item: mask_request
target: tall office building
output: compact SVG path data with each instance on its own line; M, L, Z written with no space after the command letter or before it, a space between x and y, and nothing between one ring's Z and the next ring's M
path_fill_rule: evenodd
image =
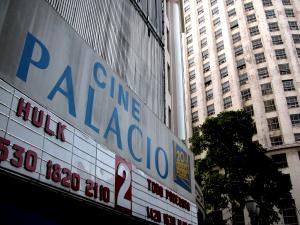
M291 182L293 186L292 192L298 214L294 208L287 208L284 212L284 224L297 224L297 216L300 222L300 181L299 177L300 167L300 110L299 106L300 90L300 2L296 0L184 0L184 14L185 38L184 42L185 48L185 61L184 65L185 73L186 107L187 123L191 125L187 131L187 137L191 137L193 132L207 117L216 115L222 111L244 109L252 115L256 125L257 133L253 138L268 149L268 153L280 166L283 172Z
M181 47L180 1L139 0L0 0L0 198L1 224L49 224L58 225L95 223L126 224L197 224L203 203L200 189L195 183L193 154L181 141L185 138L183 92L183 73Z

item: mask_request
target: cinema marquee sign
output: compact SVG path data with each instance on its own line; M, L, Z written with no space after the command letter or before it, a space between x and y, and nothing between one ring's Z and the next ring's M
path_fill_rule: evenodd
M49 6L45 1L3 0L0 4L0 100L0 167L5 168L91 199L131 214L156 222L168 224L192 224L196 219L195 193L193 167L193 155L165 126L119 77L107 65ZM175 215L181 215L178 219Z

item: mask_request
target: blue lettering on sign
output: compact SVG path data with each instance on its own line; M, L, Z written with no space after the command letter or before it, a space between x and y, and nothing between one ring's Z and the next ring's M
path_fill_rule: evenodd
M133 150L132 141L132 135L134 130L136 130L140 135L142 138L142 133L141 129L137 126L135 125L131 125L128 129L128 136L127 134L128 140L128 145L129 151L131 154L134 160L140 162L142 161L142 158L141 157L137 157L134 152Z
M45 69L48 67L50 60L50 56L48 51L45 45L30 33L28 32L26 37L25 44L23 50L21 59L17 72L16 76L25 82L27 81L28 72L30 64L32 64L38 68L41 69ZM41 50L41 55L39 60L35 61L33 58L32 60L33 54L34 49L37 43Z
M106 85L107 84L103 81L99 80L98 76L97 75L98 73L97 72L99 69L103 72L99 74L101 74L106 77L107 77L107 73L103 65L98 62L97 61L94 65L94 68L93 73L94 79L96 83L100 88L104 89Z
M163 179L165 179L168 175L168 162L167 155L165 151L165 150L160 147L157 147L155 154L155 163L156 169L158 173L159 176ZM161 173L159 165L159 158L160 152L162 152L165 160L164 162L165 166L165 170L164 174Z
M92 120L93 116L92 118L93 109L94 95L94 89L90 86L89 85L88 96L87 105L86 109L85 124L97 133L99 133L99 128L98 128L92 124Z
M125 94L123 88L121 84L119 84L118 97L118 103L121 107L123 101L123 104L125 111L129 112L128 111L128 91L125 91Z
M101 124L95 124L94 117L97 112L94 109L94 105L103 103L102 99L98 99L101 92L101 97L109 97L116 102L113 110L106 127L104 126L102 137L106 140L112 136L118 149L123 150L122 137L123 134L120 128L120 124L119 113L125 113L140 124L141 120L141 104L137 98L129 94L128 88L118 81L113 74L109 74L105 66L99 62L95 62L93 66L93 70L91 75L96 85L87 87L87 95L86 104L80 104L85 106L85 114L84 118L78 117L78 119L84 119L84 124L95 133L99 134L100 130ZM145 163L148 170L152 170L151 165L155 165L155 171L161 179L166 179L169 174L168 154L163 148L153 144L151 137L145 135L142 129L137 125L131 123L127 129L122 131L127 132L127 145L128 151L132 159L138 163ZM30 33L28 32L26 38L21 58L16 76L26 83L27 81L29 67L33 66L39 69L43 70L48 68L50 61L50 53L45 44ZM76 113L72 75L72 71L71 66L67 65L63 73L61 74L56 83L49 93L47 97L51 102L55 97L59 97L58 92L67 99L68 107L68 113L76 118ZM145 152L145 161L139 153L144 152L137 148L137 143L143 143ZM187 162L179 158L175 158L179 168ZM35 48L39 48L41 53L39 57L34 57L34 52ZM181 178L180 182L187 180ZM187 156L183 155L185 160ZM79 92L82 90L74 90ZM78 92L76 96L80 96ZM179 180L177 176L177 180L177 184Z
M106 140L110 132L114 133L116 136L117 141L117 145L119 149L122 149L122 144L120 128L119 124L119 120L118 111L116 107L115 107L112 114L111 118L103 136ZM112 124L114 123L115 128L112 127Z
M73 116L76 117L75 105L73 87L72 76L71 67L69 66L67 66L65 70L50 93L49 92L48 98L49 100L53 100L53 98L57 92L59 92L65 96L67 98L68 102L69 113ZM66 86L67 90L62 89L61 86L61 85L65 79L66 81Z

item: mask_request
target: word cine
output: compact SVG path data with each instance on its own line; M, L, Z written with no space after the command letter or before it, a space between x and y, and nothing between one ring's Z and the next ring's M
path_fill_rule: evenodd
M158 210L153 208L147 207L147 218L148 218L155 222L160 223L162 222L162 219L165 225L191 225L179 219L175 220L177 219L175 217L170 215L166 213L162 213ZM177 220L177 224L176 222Z
M55 135L57 139L62 140L60 141L65 142L65 138L64 131L66 127L67 126L58 121L56 131L50 129L51 120L51 116L49 115L45 115L44 111L40 110L36 107L35 106L32 110L32 115L31 122L35 127L39 128L43 126L44 128L45 133L46 133L51 136ZM18 103L16 115L21 118L23 113L23 120L26 121L29 119L29 116L32 108L30 103L29 102L25 103L24 99L20 98Z
M80 189L80 180L81 182L80 175L77 173L72 173L70 169L66 168L62 168L59 164L55 163L54 165L50 159L47 163L46 175L46 179L53 181L55 183L59 183L63 186L67 188L70 188L74 191L79 191ZM85 195L88 197L92 197L95 199L97 199L102 202L108 203L110 200L110 190L109 188L99 184L89 179L87 179L85 183L86 183L85 190Z
M190 203L184 199L180 197L174 193L166 189L165 189L159 184L149 179L147 179L148 185L148 191L150 191L155 194L161 197L164 197L164 189L165 191L165 198L171 202L172 203L177 205L182 208L187 210L190 211Z

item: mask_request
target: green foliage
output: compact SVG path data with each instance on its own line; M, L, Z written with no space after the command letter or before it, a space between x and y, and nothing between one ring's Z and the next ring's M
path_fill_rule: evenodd
M265 155L266 150L259 144L252 141L252 137L255 133L255 129L252 118L244 111L229 111L220 113L217 117L209 117L200 128L198 133L195 133L190 140L192 144L191 150L196 154L203 153L207 155L203 159L196 162L196 179L202 186L205 199L205 205L207 213L207 224L222 224L216 218L216 213L228 207L229 203L234 207L244 207L245 203L245 198L250 195L257 201L261 209L261 218L268 223L276 222L279 218L276 211L274 211L274 206L280 209L280 204L281 200L290 196L290 192L291 186L283 182L283 176L271 159Z

